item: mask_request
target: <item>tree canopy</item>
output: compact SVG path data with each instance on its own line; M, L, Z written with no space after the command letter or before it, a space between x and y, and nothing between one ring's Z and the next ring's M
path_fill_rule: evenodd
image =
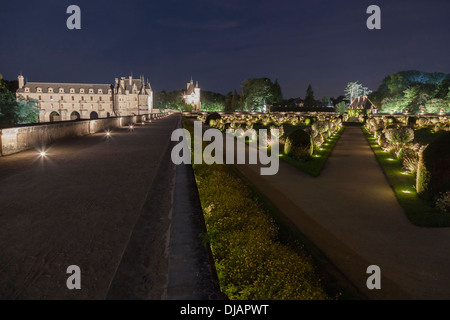
M242 88L240 109L243 111L262 111L265 105L267 105L280 102L282 99L282 95L281 88L277 80L273 83L269 78L251 78L243 81L241 86Z
M437 113L443 110L450 113L450 74L438 73L429 73L413 70L411 71L405 71L390 75L384 79L378 90L369 96L372 102L379 108L381 112L388 112L393 111L402 112L406 110L410 112L417 113L423 111L430 113Z
M21 95L17 100L15 94L12 90L16 91L16 82L3 80L2 74L0 76L0 125L12 125L30 123L38 122L39 118L39 102L34 99L27 99Z

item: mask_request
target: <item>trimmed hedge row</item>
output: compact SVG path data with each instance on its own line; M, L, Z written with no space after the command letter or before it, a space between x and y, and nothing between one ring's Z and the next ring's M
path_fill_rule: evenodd
M432 142L430 144L424 151L419 160L417 178L417 184L416 188L419 195L424 199L428 201L435 201L435 199L440 193L444 193L450 190L450 132L441 136Z

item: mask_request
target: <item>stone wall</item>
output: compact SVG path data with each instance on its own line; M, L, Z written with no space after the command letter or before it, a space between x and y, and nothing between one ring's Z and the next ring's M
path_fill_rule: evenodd
M20 152L31 148L44 146L54 141L62 138L83 136L112 129L130 125L136 123L161 118L163 114L150 114L144 115L118 117L97 119L93 120L87 120L71 121L48 123L27 125L4 129L0 129L0 156L8 155Z

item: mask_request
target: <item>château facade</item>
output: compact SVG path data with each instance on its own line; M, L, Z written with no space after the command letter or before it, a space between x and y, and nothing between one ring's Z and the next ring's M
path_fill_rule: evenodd
M201 98L200 89L198 85L198 80L195 86L194 87L194 82L191 78L191 82L187 83L187 91L183 93L183 97L186 104L189 104L193 106L193 110L191 111L200 111L201 109Z
M115 116L123 116L147 114L152 112L153 106L153 92L150 83L141 76L138 80L131 77L127 77L116 78L114 84L86 84L64 83L25 82L23 76L19 74L18 79L19 88L16 93L17 98L28 99L34 99L38 101L40 110L39 117L39 122L67 121L65 120L90 119L103 118Z

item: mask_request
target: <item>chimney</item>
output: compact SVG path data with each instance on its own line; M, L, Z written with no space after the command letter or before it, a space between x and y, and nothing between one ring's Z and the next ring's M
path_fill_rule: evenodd
M117 78L115 78L115 86L117 87L119 83L119 79Z
M21 73L18 77L18 83L19 89L22 89L24 86L24 78L22 74Z
M132 76L129 76L129 85L132 86Z
M120 85L124 90L125 86L125 77L121 77L120 84Z

